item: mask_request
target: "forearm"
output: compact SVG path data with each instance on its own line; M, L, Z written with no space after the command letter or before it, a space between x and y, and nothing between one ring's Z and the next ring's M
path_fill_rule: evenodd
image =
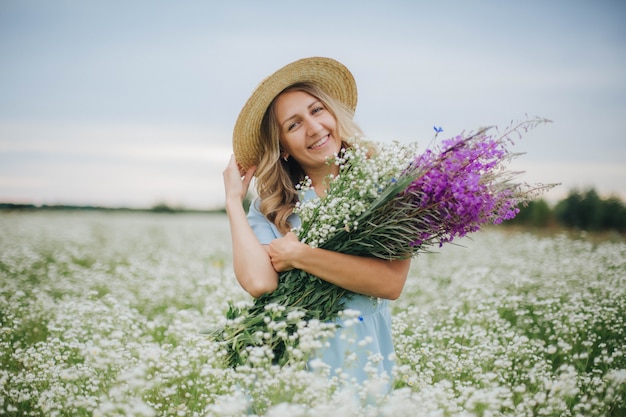
M376 258L353 256L317 248L312 248L307 245L301 245L302 253L293 262L293 267L304 270L324 280L351 291L361 294L389 299L395 299L399 297L404 286L410 265L410 259L390 261Z
M227 201L226 208L230 226L232 242L233 264L235 275L242 288L256 298L265 293L275 290L278 284L278 275L273 267L266 249L259 241L252 230L248 222L243 208L240 202L235 200L231 202Z

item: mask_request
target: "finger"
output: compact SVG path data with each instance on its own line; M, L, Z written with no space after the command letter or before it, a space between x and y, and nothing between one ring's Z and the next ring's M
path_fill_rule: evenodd
M235 160L234 156L233 154L233 159L239 173L242 178L246 175L246 172L240 164Z
M233 170L236 169L238 170L238 168L233 155L232 154L227 165L224 171L225 173Z
M246 185L247 186L250 182L256 171L257 166L252 166L254 167L250 167L246 172L243 177L243 180Z

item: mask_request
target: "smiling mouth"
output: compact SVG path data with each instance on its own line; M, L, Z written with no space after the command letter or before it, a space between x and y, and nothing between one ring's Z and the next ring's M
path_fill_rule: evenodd
M316 149L324 145L329 139L329 135L326 135L324 136L310 146L309 145L309 149Z

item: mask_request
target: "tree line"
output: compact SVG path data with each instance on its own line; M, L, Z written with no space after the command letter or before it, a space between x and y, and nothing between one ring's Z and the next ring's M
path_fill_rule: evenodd
M626 205L618 197L601 198L593 188L583 192L574 190L565 198L552 207L543 199L532 200L526 205L519 205L520 213L506 224L537 228L556 226L592 232L613 231L626 234ZM190 212L207 213L224 213L226 209L200 210L192 210L169 206L163 202L147 209L113 208L89 206L51 205L36 206L32 204L22 204L0 203L0 211L61 210L95 210L118 211L138 211L160 213L186 213ZM246 210L250 203L250 196L244 202Z
M593 188L585 191L572 190L565 199L561 200L552 208L545 200L540 199L529 202L526 206L522 205L519 206L520 211L516 217L506 223L540 228L554 225L558 225L568 228L592 232L611 231L626 233L626 204L616 197L601 198Z

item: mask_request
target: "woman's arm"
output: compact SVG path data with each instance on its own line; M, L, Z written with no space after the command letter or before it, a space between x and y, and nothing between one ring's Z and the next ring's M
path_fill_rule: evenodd
M269 255L274 268L278 271L282 271L295 268L303 270L345 289L361 294L395 300L400 296L406 280L410 266L410 259L389 261L381 259L349 255L317 248L313 248L298 241L297 236L293 233L288 233L285 237L272 241L269 246Z
M245 174L243 179L233 156L223 173L226 198L226 209L230 226L232 243L233 263L235 275L241 286L251 295L256 298L265 293L273 291L278 287L278 275L271 263L267 247L261 244L249 225L242 203L247 191L256 167L250 168Z

